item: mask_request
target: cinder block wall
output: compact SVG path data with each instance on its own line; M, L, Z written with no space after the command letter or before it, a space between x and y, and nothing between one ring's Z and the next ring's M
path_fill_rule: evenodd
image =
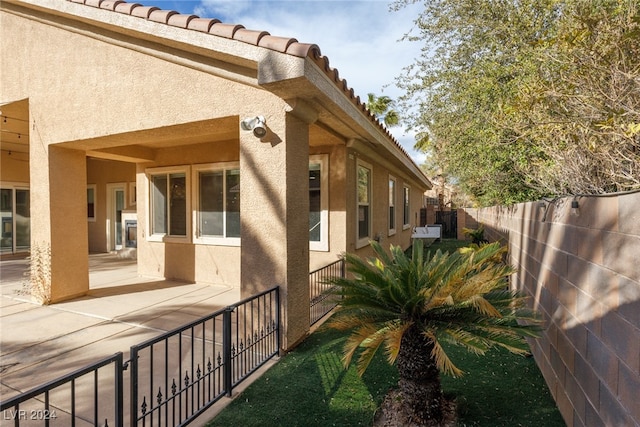
M552 202L534 202L508 207L496 207L467 211L465 216L485 226L485 235L490 241L501 240L508 244L511 261L519 270L511 284L531 295L531 303L545 319L545 330L542 338L531 341L532 351L562 414L568 426L640 427L640 193L606 197L578 197L579 208L572 214L571 203L573 198L556 199Z

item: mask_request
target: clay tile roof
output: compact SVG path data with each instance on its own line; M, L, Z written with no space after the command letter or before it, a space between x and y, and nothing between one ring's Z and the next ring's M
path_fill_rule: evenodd
M121 2L115 6L115 11L121 13L131 15L132 10L137 7L140 7L141 5L137 3L133 3ZM83 1L79 1L77 2L81 2Z
M131 12L131 15L147 19L149 19L151 13L157 10L161 10L157 7L153 6L144 6L140 5L140 6L133 8Z
M170 10L163 10L157 7L149 6L144 6L138 3L130 3L123 0L66 0L72 2L134 16L177 27L208 33L212 35L231 39L302 58L309 57L325 73L354 105L365 113L369 118L396 146L406 157L410 159L409 155L383 124L367 108L365 103L361 102L360 97L355 95L353 89L349 88L346 80L340 78L338 70L331 67L328 58L322 55L319 47L314 44L300 43L295 38L275 37L264 31L248 30L243 25L224 23L217 19L201 18L195 15L186 15Z
M223 37L233 39L236 32L241 29L244 29L244 26L235 24L220 23L216 23L210 28L209 33L214 35Z
M100 3L100 8L108 10L114 11L117 5L124 2L122 1L124 0L105 0Z
M179 13L175 11L161 10L155 10L151 12L149 16L149 20L161 23L167 24L169 19L172 15L176 15Z
M242 41L246 43L252 44L257 46L262 38L269 35L269 33L265 31L259 31L249 30L241 28L234 33L233 38L237 40Z
M195 19L198 18L197 15L179 14L174 15L170 16L167 22L170 25L182 28L188 28L190 22ZM207 30L208 32L208 27Z
M191 30L195 30L203 32L209 32L210 29L214 24L222 22L216 19L201 18L197 17L189 21L187 28Z

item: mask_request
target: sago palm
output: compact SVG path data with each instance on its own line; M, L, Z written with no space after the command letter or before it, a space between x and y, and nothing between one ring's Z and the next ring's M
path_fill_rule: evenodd
M362 375L377 351L384 346L389 362L397 366L399 376L398 389L402 418L413 425L438 425L443 416L444 401L440 381L440 372L456 376L463 374L449 358L442 344L447 343L462 346L473 353L483 354L492 347L501 346L514 353L527 354L528 347L524 337L537 337L539 329L534 313L525 307L525 298L508 288L507 278L515 271L512 267L502 262L503 248L497 243L461 249L450 254L438 251L425 257L422 244L417 241L409 258L399 247L392 246L389 254L376 242L371 243L377 257L364 260L353 254L346 254L344 258L351 276L347 278L335 278L331 280L337 286L343 298L336 314L331 323L333 327L351 331L344 348L344 362L347 367L358 350L362 350L357 359L358 372Z

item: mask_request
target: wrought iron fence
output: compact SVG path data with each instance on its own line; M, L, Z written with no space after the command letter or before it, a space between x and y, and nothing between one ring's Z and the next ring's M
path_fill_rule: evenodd
M310 323L312 326L325 316L339 304L340 298L332 292L336 287L326 281L332 277L345 277L345 267L344 260L341 259L321 268L310 272Z
M120 352L104 359L0 403L0 410L3 422L9 422L17 427L22 424L33 425L55 425L74 426L78 423L88 423L95 426L101 425L108 427L109 423L118 427L123 425L123 354ZM104 375L113 375L113 381L105 380Z
M225 395L230 395L233 388L279 352L280 342L280 318L279 293L277 287L230 306L211 315L188 324L138 345L131 347L131 363L130 406L132 425L186 425Z

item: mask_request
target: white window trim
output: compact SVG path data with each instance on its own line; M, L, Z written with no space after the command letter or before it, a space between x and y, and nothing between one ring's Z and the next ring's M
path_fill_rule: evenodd
M320 241L316 242L309 241L309 249L312 251L329 251L329 171L328 167L329 161L329 157L326 153L321 155L313 155L309 156L309 163L320 164L321 172L321 181L320 185L321 197L321 213L320 220L321 232Z
M198 173L205 171L225 171L231 169L239 169L240 165L239 162L221 162L219 163L214 163L195 165L192 168L192 182L194 183L192 187L192 199L194 202L192 212L192 222L194 226L192 230L192 237L194 243L206 245L227 246L241 246L241 237L214 237L210 236L202 237L199 234L199 184Z
M404 184L403 187L402 197L403 215L403 230L409 229L411 226L410 222L411 220L411 186ZM405 190L409 191L407 197L406 204L405 202ZM405 223L405 216L408 222Z
M356 249L364 247L370 244L370 240L373 239L372 233L373 211L372 213L373 203L373 167L368 163L358 158L356 162L355 184L356 188L355 195L355 225ZM369 216L368 227L369 225L368 235L364 238L359 238L359 223L358 216L359 212L358 187L358 168L363 167L368 169L370 173L369 178L369 199L368 203L369 209Z
M130 182L129 185L129 206L135 206L137 202L136 182Z
M93 217L89 217L87 214L87 218L88 222L96 222L97 208L97 185L95 184L88 184L87 186L87 190L92 189L93 191L93 195L94 199L93 204L94 206ZM87 208L88 206L88 199L87 201Z
M389 187L393 181L393 197L389 199L389 204L387 212L387 224L390 225L390 210L392 206L394 207L394 220L393 227L389 227L388 231L388 235L391 236L396 234L397 216L398 218L397 205L397 179L393 176L389 174ZM391 205L392 201L393 205Z
M18 252L17 247L15 232L17 226L16 221L16 191L18 190L29 191L29 197L31 198L31 191L29 183L25 183L6 181L2 181L0 184L0 188L12 190L12 220L13 240L13 244L11 249L11 253L20 253L24 251ZM31 215L28 220L31 227ZM29 248L31 247L29 244ZM31 199L30 203L31 206ZM31 234L31 228L30 231Z
M147 241L154 242L185 243L190 243L191 216L187 214L191 211L191 195L189 189L191 188L190 179L191 175L190 166L179 166L151 168L145 170L145 196L147 212L146 224L147 234ZM160 174L170 174L173 173L184 173L186 185L186 209L187 213L186 218L186 236L172 236L165 233L158 233L152 234L151 231L153 229L152 222L152 206L150 186L152 176Z

